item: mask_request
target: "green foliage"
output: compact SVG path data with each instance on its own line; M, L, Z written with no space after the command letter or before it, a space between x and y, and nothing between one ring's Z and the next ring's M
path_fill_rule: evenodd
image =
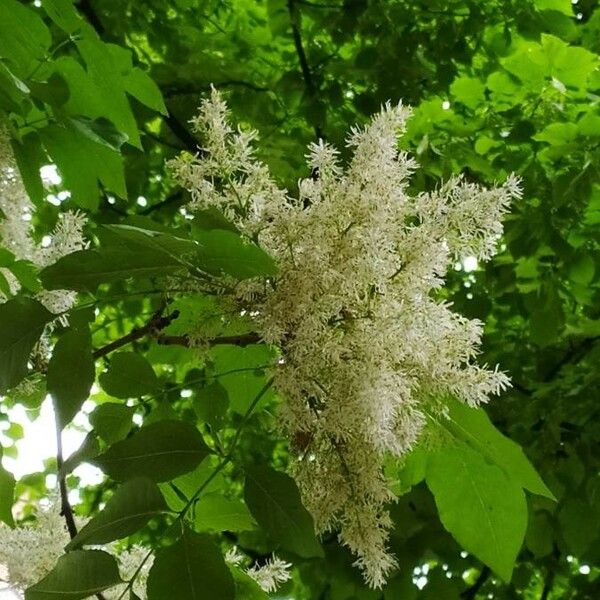
M72 328L63 334L56 344L50 361L48 365L47 382L47 389L53 398L58 421L62 430L70 422L80 409L83 403L88 397L92 385L95 379L95 370L91 344L91 337L88 328ZM73 376L74 372L78 376Z
M197 429L189 423L177 420L161 420L143 427L129 438L112 444L107 451L94 458L92 462L98 466L108 475L119 482L140 476L159 482L168 481L192 470L205 458L209 450Z
M53 395L61 429L82 409L92 428L79 449L65 460L59 475L66 476L85 460L100 466L108 477L100 486L84 486L74 473L66 481L81 497L75 512L92 517L73 547L109 537L157 549L148 591L150 598L269 598L241 568L225 565L221 554L233 545L259 565L275 550L293 564L293 578L278 595L300 599L359 600L442 598L598 598L599 383L600 182L598 177L600 9L596 0L389 1L178 1L138 3L43 1L39 7L15 0L0 0L0 120L8 125L19 170L36 211L30 224L35 241L50 235L61 211L79 209L86 213L88 249L65 256L43 270L15 256L15 249L0 247L0 292L10 300L0 306L0 421L5 457L18 457L18 428L9 425L16 405L35 417L47 391ZM260 157L292 191L304 170L305 145L321 136L343 147L344 131L389 100L410 102L415 110L402 144L422 166L411 185L416 192L431 190L454 173L488 185L514 171L523 179L524 194L506 219L500 254L488 266L452 271L445 296L459 313L480 319L486 328L480 363L497 364L511 376L515 387L483 410L452 403L447 418L431 412L428 437L399 463L391 459L386 470L400 499L389 507L396 531L390 543L400 568L383 591L367 590L333 533L318 541L293 481L282 471L298 457L280 440L276 423L278 397L269 389L255 406L277 352L253 338L250 323L219 298L198 291L207 279L234 286L242 279L274 274L274 263L259 246L245 242L224 215L206 212L190 223L181 209L190 198L175 187L164 164L182 150L196 153L198 141L187 124L211 84L224 91L236 119L261 131ZM83 598L120 582L116 562L103 552L74 550L65 554L47 577L26 592L26 599ZM0 470L0 520L12 526L12 515L33 521L30 505L46 493L45 475L56 472L55 460L15 484L7 460ZM77 290L80 309L70 312L68 328L43 307L41 290ZM42 181L40 166L56 164L61 183ZM10 283L15 276L23 288L14 298ZM212 342L192 349L196 338Z
M90 417L90 422L96 434L106 443L110 445L125 438L131 429L134 412L133 408L121 404L113 403L106 403L96 407ZM113 367L113 362L110 366Z
M184 600L196 600L202 598L209 600L233 600L235 596L234 581L216 544L205 534L200 534L184 529L180 538L175 544L159 550L148 579L148 600L167 600L175 596Z
M524 494L520 486L497 467L486 462L482 456L465 445L452 445L434 453L428 462L427 473L427 482L434 495L442 523L465 549L487 564L506 581L510 581L514 563L524 537L527 523L527 508Z
M10 472L6 471L0 462L0 520L12 528L14 525L14 519L12 513L12 508L14 501L15 478ZM0 461L2 456L2 450L0 446Z
M66 548L67 551L79 548L84 545L100 545L126 537L138 531L153 517L167 511L166 503L156 484L150 480L141 477L132 479L122 484L115 492L102 511L81 529Z
M244 492L245 501L251 513L262 528L267 532L270 537L284 549L306 558L323 555L323 551L315 536L313 519L302 505L299 492L293 479L285 474L266 467L254 467L246 469L246 480Z
M111 396L124 399L142 396L156 391L158 387L158 380L151 366L143 356L134 352L120 352L113 355L107 372L102 374L99 378L100 385Z
M105 552L97 550L82 551L78 550L66 554L60 558L52 571L38 583L26 590L25 595L26 600L47 600L61 598L71 598L75 600L87 598L92 594L99 593L121 582L115 558Z
M37 301L26 297L18 297L0 305L0 330L2 334L0 341L0 393L4 393L9 389L18 384L28 373L27 362L34 346L42 334L44 327L52 318L52 314Z

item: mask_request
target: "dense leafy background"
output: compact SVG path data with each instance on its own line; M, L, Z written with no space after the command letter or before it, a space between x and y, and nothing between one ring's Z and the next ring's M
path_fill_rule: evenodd
M204 558L203 567L219 573L222 598L232 597L233 579L222 567L216 544L235 544L259 560L275 549L295 564L294 579L283 588L282 597L335 600L393 598L598 598L600 551L599 345L600 133L600 11L595 0L386 1L380 0L185 0L129 2L49 0L34 4L0 0L0 110L9 115L16 153L29 194L37 205L36 232L40 238L51 229L61 208L79 207L89 216L89 238L120 239L119 251L86 255L84 282L80 262L44 273L43 285L59 287L69 280L97 314L83 312L61 336L48 370L48 391L63 398L61 419L68 424L95 379L81 356L147 324L163 300L146 282L124 281L121 271L179 268L173 261L174 239L155 238L151 248L127 229L101 229L99 225L128 223L148 229L185 225L178 209L188 200L165 171L165 159L197 146L187 124L211 83L225 92L236 119L261 131L260 155L290 189L302 173L306 143L320 136L341 144L349 124L363 121L385 101L402 99L416 108L402 145L414 152L422 167L414 180L414 190L428 189L453 173L463 172L472 180L493 184L514 170L523 178L524 194L508 217L501 252L488 266L453 273L448 292L457 310L486 323L483 361L500 364L513 378L514 388L486 409L496 427L520 445L549 488L543 485L519 449L497 433L482 415L452 413L458 426L441 422L440 438L452 440L438 452L418 448L404 466L389 465L402 497L391 510L396 524L392 545L402 567L383 592L369 591L332 535L318 544L307 527L290 537L288 522L271 520L260 491L271 485L303 524L307 519L290 483L263 465L284 470L288 454L274 429L275 400L269 391L239 437L234 437L243 415L266 381L262 368L273 356L260 344L214 346L205 365L188 348L161 344L141 336L118 354L96 357L100 388L92 387L94 436L84 450L112 477L103 486L82 488L78 514L91 515L128 474L110 468L112 456L143 448L147 428L159 427L165 445L188 436L197 460L182 472L192 470L216 444L235 444L233 460L212 481L194 516L197 533L186 531L178 543L160 551L164 566L151 582L155 590L170 589L169 568L186 548ZM178 511L218 462L214 456L183 476L168 462L146 473L136 464L129 468L156 480L170 508ZM5 355L16 315L25 315L34 342L48 315L21 298L1 314L0 360ZM210 321L210 299L177 300L181 316L166 329L171 336L185 334L185 318ZM15 371L0 373L3 393L23 375L30 346L26 337ZM33 475L17 483L15 494L34 499L44 492L43 476ZM45 392L4 398L1 417L18 402L35 412ZM0 519L11 521L6 506L12 490L11 475L0 470ZM40 181L39 166L56 163L63 180L56 188ZM133 538L155 543L166 524L158 517ZM77 355L82 376L67 386L60 374ZM216 240L231 245L232 260L217 266L241 278L234 240ZM110 497L114 511L127 502L135 478ZM493 516L477 514L476 497L495 507ZM182 433L163 430L185 424L198 423L206 441L191 427ZM149 510L160 514L163 505L149 489ZM110 278L97 273L107 261L116 268ZM129 438L135 413L145 426ZM257 269L268 272L268 257L256 256ZM73 564L85 558L80 550L66 555ZM19 427L8 427L6 438L19 439ZM138 397L131 409L117 399ZM248 588L237 597L262 597ZM176 487L161 483L179 475ZM115 581L109 565L105 580Z

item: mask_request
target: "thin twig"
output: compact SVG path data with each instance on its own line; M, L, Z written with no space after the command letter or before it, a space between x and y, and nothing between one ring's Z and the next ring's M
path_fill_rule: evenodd
M259 334L255 332L248 332L250 333L228 336L221 336L208 340L208 345L212 346L223 345L236 345L242 347L261 342L261 338ZM159 335L157 338L157 342L162 345L175 345L190 346L190 341L187 335L181 336Z
M295 0L287 0L287 7L290 19L294 44L300 65L301 70L308 96L314 102L318 102L318 89L315 83L307 58L303 43L299 24L300 20L300 14L296 4ZM315 124L314 129L317 139L324 139L324 134L321 128L320 124Z
M68 496L68 489L66 481L66 474L63 469L64 461L62 442L62 431L57 412L55 408L55 423L57 450L56 457L58 482L61 501L61 515L65 518L66 526L71 540L76 536L78 532L74 517L74 514ZM98 600L107 600L101 592L94 594Z
M491 574L491 570L486 566L484 566L481 571L477 579L474 584L462 592L460 595L463 600L474 600L474 599L481 588L484 585Z
M94 359L101 358L114 351L137 340L165 329L178 315L177 311L167 316L162 316L161 310L153 315L151 319L144 325L133 330L120 338L102 347L95 350L93 354Z

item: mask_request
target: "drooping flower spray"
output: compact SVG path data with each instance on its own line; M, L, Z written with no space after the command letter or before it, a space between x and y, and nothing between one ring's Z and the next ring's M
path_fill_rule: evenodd
M257 133L235 131L229 123L226 105L216 90L202 105L193 126L204 141L201 155L184 155L171 163L178 180L193 194L189 210L217 207L243 232L267 249L278 262L279 274L274 280L245 283L237 289L240 306L250 298L256 326L265 342L278 346L283 357L274 375L276 388L282 398L280 421L298 455L291 468L319 532L338 531L340 541L352 550L369 586L381 587L396 561L386 548L391 521L385 505L394 498L382 471L385 455L401 456L412 448L426 423L426 411L444 412L443 398L451 395L475 407L510 385L506 374L476 364L483 325L453 312L449 304L435 299L449 267L458 257L473 256L486 261L493 253L502 230L501 219L511 200L521 196L518 179L511 175L502 186L487 189L455 177L432 193L408 194L408 183L417 165L406 153L397 151L397 142L411 111L404 106L386 104L365 128L352 128L347 140L353 158L343 167L336 149L322 141L310 146L307 158L312 177L300 180L295 199L273 181L266 166L254 158L252 145Z

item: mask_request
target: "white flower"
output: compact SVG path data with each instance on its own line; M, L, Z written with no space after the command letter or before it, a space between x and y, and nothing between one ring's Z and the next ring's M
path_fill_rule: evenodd
M253 566L245 571L249 576L256 581L261 588L266 592L275 592L281 584L287 582L291 577L288 570L292 567L291 563L287 563L273 555L263 566Z
M255 581L264 591L269 593L277 590L281 584L287 582L291 577L289 571L293 565L282 560L273 554L262 566L255 565L245 570L245 573ZM235 546L227 551L225 555L225 561L230 564L241 569L245 558Z
M7 131L0 122L0 244L14 254L17 259L30 261L38 267L42 268L51 264L63 256L87 247L82 231L87 219L82 213L69 211L60 215L57 225L50 235L48 245L38 244L33 240L31 222L35 209L26 192L10 144L10 139ZM42 291L37 297L51 313L57 314L67 312L76 302L76 293L66 290ZM9 284L11 293L16 293L20 288L19 282L7 268L0 269ZM0 302L5 298L0 291Z
M396 563L386 548L391 522L385 505L393 499L382 469L386 454L399 456L411 449L426 424L426 412L444 413L444 398L450 394L475 407L508 386L505 374L476 365L482 331L481 324L457 314L436 295L454 258L472 255L483 261L492 255L502 230L501 219L512 199L520 197L519 181L511 176L503 186L487 189L455 177L432 193L411 195L407 186L417 165L407 154L397 151L397 139L411 113L405 106L386 104L366 127L353 128L346 143L354 155L343 169L336 149L321 141L311 145L307 156L312 177L300 181L297 200L276 186L264 165L255 161L249 145L255 134L239 134L227 122L227 107L215 90L203 105L194 125L205 141L202 156L179 158L173 164L177 177L192 193L191 209L217 208L233 219L241 231L267 249L278 263L279 275L267 285L249 281L238 287L237 300L253 313L255 325L265 341L279 346L283 357L275 372L275 385L283 400L279 418L298 455L291 468L319 532L334 530L355 555L369 585L380 588Z
M57 501L39 508L36 513L36 518L34 522L20 525L12 529L0 523L0 565L4 566L7 572L10 585L18 590L24 590L44 577L55 565L57 560L64 552L64 548L70 540L63 518L60 514L60 505Z

